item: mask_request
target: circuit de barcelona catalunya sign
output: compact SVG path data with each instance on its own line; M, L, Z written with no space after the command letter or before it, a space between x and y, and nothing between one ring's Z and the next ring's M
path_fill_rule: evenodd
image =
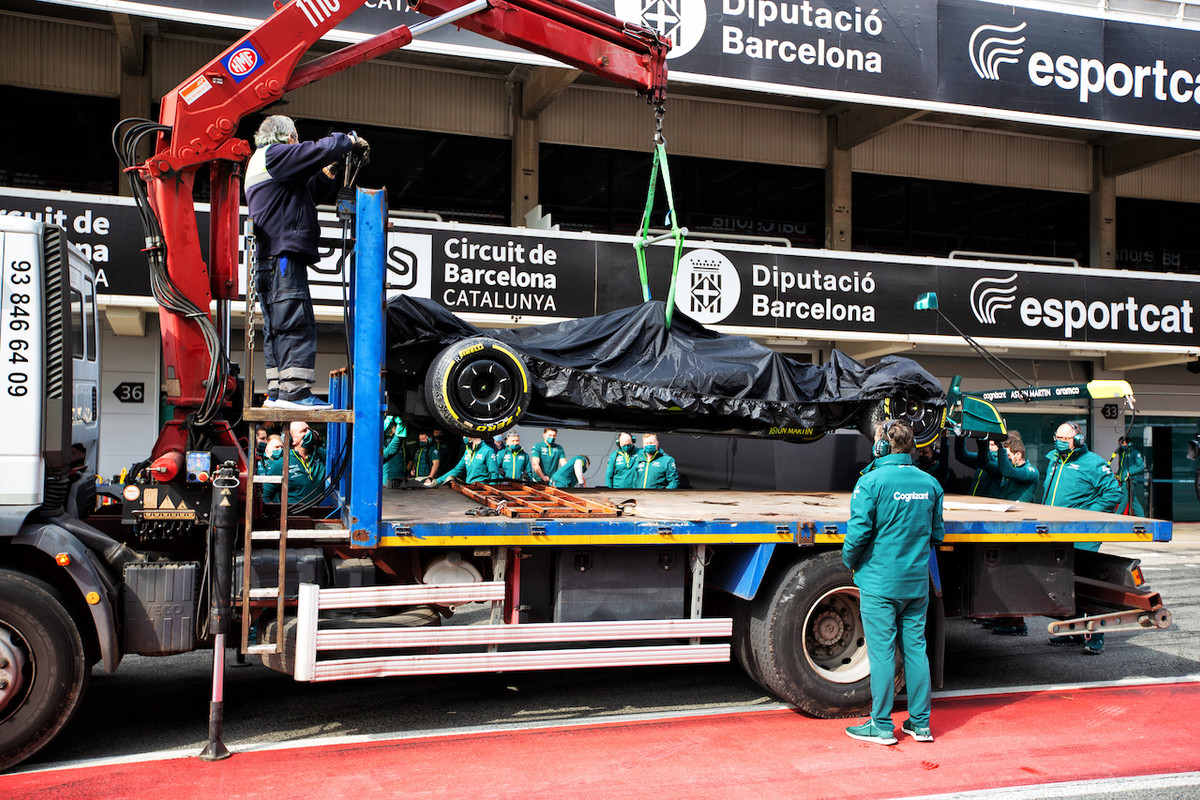
M1026 121L1200 139L1200 31L1167 24L1139 24L1094 15L1058 12L979 0L623 0L585 0L592 6L661 32L673 41L669 65L672 81L721 85L758 91L993 116ZM133 13L250 29L272 12L272 0L128 0L121 9ZM410 45L412 49L538 63L537 57L447 25ZM425 18L407 9L404 0L368 0L330 37L353 40ZM246 51L227 66L234 81L258 51ZM57 0L72 5L109 9L112 0ZM336 9L344 0L303 0Z

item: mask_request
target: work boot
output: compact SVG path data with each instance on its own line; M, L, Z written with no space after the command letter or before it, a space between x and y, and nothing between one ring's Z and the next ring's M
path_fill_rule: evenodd
M1081 635L1071 635L1069 636L1063 636L1051 637L1047 643L1053 646L1075 646L1082 645L1086 639Z
M1105 641L1104 634L1093 634L1085 643L1083 647L1083 652L1088 655L1099 655L1104 651L1105 645Z

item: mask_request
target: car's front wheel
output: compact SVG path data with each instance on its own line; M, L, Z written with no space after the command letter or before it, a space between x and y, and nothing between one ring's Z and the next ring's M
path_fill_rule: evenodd
M874 438L875 425L893 419L904 421L913 428L915 448L922 449L937 443L944 427L947 410L944 402L922 400L911 397L903 393L898 393L890 397L873 402L860 414L858 428L867 438Z

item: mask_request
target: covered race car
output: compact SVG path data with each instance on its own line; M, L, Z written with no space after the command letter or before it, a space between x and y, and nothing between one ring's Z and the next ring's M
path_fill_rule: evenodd
M912 423L918 447L928 447L939 440L946 413L945 395L938 381L910 358L886 357L869 367L835 350L825 365L800 363L744 337L716 333L677 312L668 330L663 302L652 302L590 318L511 329L481 330L463 321L433 301L401 295L387 302L387 388L391 412L463 435L493 434L519 423L607 429L753 436L810 442L837 428L856 427L869 437L876 422L893 417Z

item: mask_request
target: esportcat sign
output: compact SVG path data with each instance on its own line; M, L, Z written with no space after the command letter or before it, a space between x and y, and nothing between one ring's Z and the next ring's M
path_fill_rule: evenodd
M1169 347L1190 352L1197 349L1197 308L1200 304L1200 276L956 261L944 259L710 243L688 242L678 270L675 303L679 311L704 324L750 333L887 339L910 334L959 337L933 313L913 311L912 304L923 292L937 291L942 313L967 334L991 339ZM600 314L638 304L642 301L632 237L391 219L385 251L389 293L401 291L433 299L472 322L526 324ZM62 226L98 269L98 291L104 295L149 296L141 223L131 198L0 188L0 214L28 217ZM321 260L308 273L315 304L326 317L340 318L345 299L338 224L333 212L322 212ZM670 281L672 246L668 243L647 249L651 297L665 299Z
M995 117L1028 122L1182 138L1200 138L1200 23L1163 16L1161 24L1119 18L1116 12L1063 6L1063 11L983 0L676 0L584 0L596 8L657 31L673 40L669 67L672 81L835 100ZM273 11L272 0L126 0L123 11L243 30L255 26ZM448 25L408 45L413 50L526 63L554 63ZM405 0L368 0L328 37L350 42L426 18L406 8ZM227 66L231 79L239 80L273 54L241 51ZM111 10L112 0L53 0L63 4ZM321 8L318 0L304 0L304 9Z

